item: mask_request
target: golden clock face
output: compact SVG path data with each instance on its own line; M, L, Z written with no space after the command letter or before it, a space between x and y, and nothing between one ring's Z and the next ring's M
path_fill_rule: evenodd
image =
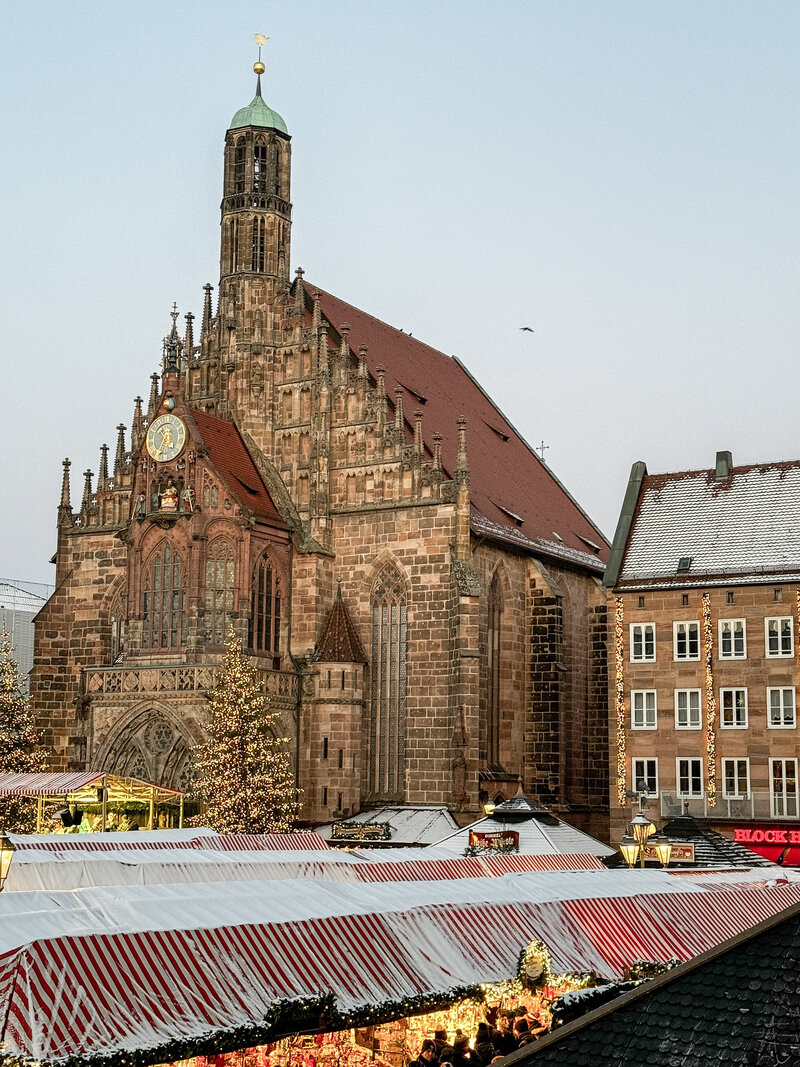
M186 441L186 427L182 420L173 414L165 414L156 418L148 429L146 440L146 447L151 457L160 462L164 462L174 459L182 450Z

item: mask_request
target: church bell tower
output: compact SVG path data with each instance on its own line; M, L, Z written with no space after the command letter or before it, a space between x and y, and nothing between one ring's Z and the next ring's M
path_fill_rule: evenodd
M291 210L290 195L291 151L290 138L285 122L263 99L261 81L265 68L260 58L260 46L266 39L259 37L259 60L253 65L257 80L255 96L249 104L236 112L225 135L223 190L221 217L220 276L216 317L211 312L211 286L207 286L199 358L190 377L188 397L193 404L237 421L257 437L258 446L270 450L271 392L276 356L294 333L294 322L288 329Z
M231 301L239 313L237 325L246 325L247 313L288 292L291 218L290 189L290 139L286 125L281 116L266 104L262 96L261 81L264 66L260 60L253 66L257 76L256 94L250 104L236 112L226 134L223 191L221 210L220 307Z

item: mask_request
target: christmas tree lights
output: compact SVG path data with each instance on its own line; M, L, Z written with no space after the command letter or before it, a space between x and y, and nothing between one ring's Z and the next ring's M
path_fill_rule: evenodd
M32 715L28 699L23 693L18 664L13 657L13 651L7 631L0 638L0 771L4 773L30 773L41 772L46 769L46 754L41 744L40 736L34 727ZM30 799L18 797L0 797L0 829L11 832L32 833L36 825L36 803Z
M276 736L279 724L277 718L269 709L269 699L262 691L257 670L243 653L240 640L231 629L226 642L226 651L211 698L211 710L207 743L198 749L195 761L197 775L195 793L206 806L202 822L223 833L275 833L290 830L297 808L297 791L290 763L287 739Z

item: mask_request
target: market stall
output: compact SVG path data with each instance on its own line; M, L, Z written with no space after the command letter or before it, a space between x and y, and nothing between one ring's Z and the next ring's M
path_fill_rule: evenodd
M254 1067L321 1067L320 1060L357 1065L364 1055L386 1067L398 1067L397 1056L412 1051L438 1012L483 1013L508 1006L541 1013L545 992L589 974L618 979L636 959L687 959L800 900L800 882L717 884L713 875L675 878L660 871L529 872L501 877L347 885L308 879L261 882L191 883L58 892L0 894L0 1037L6 1058L56 1064L72 1058L115 1066L185 1061L203 1067L225 1053L245 1049ZM508 984L518 979L521 949L545 945L549 960L525 994Z
M86 833L96 831L103 832L113 827L125 830L139 828L139 822L124 815L124 822L109 810L111 805L137 805L146 815L146 828L151 831L156 825L156 811L161 807L178 808L177 825L183 827L184 792L135 779L99 772L86 771L54 773L0 773L0 796L14 796L35 799L37 803L36 832L41 832L44 825L45 805L50 804L64 804L65 811L61 821L64 829Z

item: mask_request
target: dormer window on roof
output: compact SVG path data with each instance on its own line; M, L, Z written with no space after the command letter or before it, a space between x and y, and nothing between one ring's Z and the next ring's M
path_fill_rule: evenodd
M687 573L691 568L693 557L689 556L679 557L677 568L677 573Z
M523 526L524 520L521 516L500 504L495 505L519 527Z

